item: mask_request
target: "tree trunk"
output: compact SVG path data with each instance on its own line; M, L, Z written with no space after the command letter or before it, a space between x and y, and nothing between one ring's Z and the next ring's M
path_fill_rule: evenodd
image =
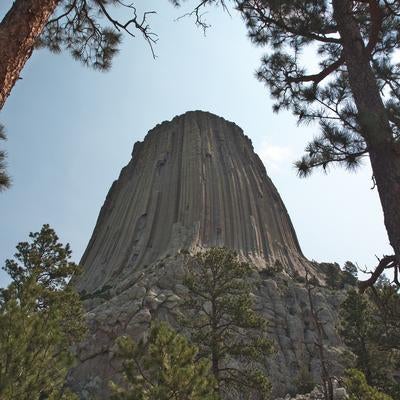
M390 243L393 248L398 261L400 261L400 143L396 143L370 62L370 56L363 42L358 25L351 12L352 6L352 0L333 0L334 17L343 43L343 53L347 67L350 85L358 112L362 133L368 147L371 164L383 211L385 224Z
M60 0L16 0L0 24L0 110L2 109L8 96L19 77L22 69L32 53L34 45L49 18L53 13Z
M317 335L316 344L321 365L321 376L323 388L323 392L325 400L333 400L333 384L331 376L329 372L328 364L325 355L325 349L323 337L324 337L323 327L318 315L318 312L315 307L313 298L312 289L313 289L310 283L307 268L305 272L306 280L306 286L311 314L314 324Z
M217 319L216 315L217 313L216 306L216 302L214 296L212 296L211 305L212 305L211 316L211 330L212 328L211 337L211 351L212 355L211 359L212 363L212 371L215 378L215 382L216 386L215 389L218 394L220 394L220 379L219 356L219 345L217 337L218 337L217 332Z

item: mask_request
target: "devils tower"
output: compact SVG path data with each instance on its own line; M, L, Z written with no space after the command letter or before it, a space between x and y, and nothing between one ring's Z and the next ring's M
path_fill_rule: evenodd
M257 309L271 321L271 334L279 344L271 366L276 393L284 393L293 386L294 377L305 363L313 375L318 374L318 366L311 350L315 336L307 307L307 294L303 286L295 282L295 278L304 275L306 269L318 275L312 264L303 256L293 227L285 207L263 164L254 151L250 140L237 125L207 112L193 111L158 125L148 133L144 140L134 145L131 160L111 187L100 213L91 239L81 261L84 271L75 284L85 300L91 334L78 350L80 364L71 372L71 385L85 398L103 393L109 380L118 374L118 364L113 353L113 342L118 335L126 333L138 338L146 330L151 320L159 318L173 320L176 306L184 289L181 284L182 264L180 257L182 251L191 252L214 246L223 246L236 250L240 256L251 262L262 279L262 284L254 290ZM326 334L333 347L339 344L334 328L336 300L321 295L318 301L324 306L326 317ZM281 281L271 276L275 265L281 266Z

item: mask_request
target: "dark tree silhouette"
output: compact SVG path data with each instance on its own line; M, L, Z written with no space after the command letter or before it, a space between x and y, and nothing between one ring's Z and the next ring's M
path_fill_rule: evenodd
M390 243L394 250L395 258L385 257L381 263L380 270L394 267L396 280L400 262L400 82L400 67L395 58L395 53L400 47L400 2L391 0L231 0L245 20L251 40L257 45L266 46L269 51L263 58L256 77L268 87L275 102L274 110L289 109L298 117L299 123L319 122L321 134L308 144L305 155L296 165L300 176L308 176L314 168L321 167L325 170L334 162L350 169L354 169L363 157L368 155L372 166L374 184L378 190L384 215L384 220ZM198 22L202 25L202 7L212 4L225 6L229 1L217 0L202 0L193 11ZM310 73L306 66L312 58L320 61ZM379 275L377 273L367 284L373 284ZM307 57L303 54L307 49Z
M6 168L6 153L4 150L0 150L0 191L4 190L10 186L10 179L7 173ZM0 124L0 140L6 140L6 135L4 130L4 126Z

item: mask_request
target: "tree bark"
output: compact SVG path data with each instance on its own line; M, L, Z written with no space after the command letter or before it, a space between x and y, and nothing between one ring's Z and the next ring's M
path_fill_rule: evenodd
M2 109L8 96L19 77L22 69L32 53L36 40L41 33L49 18L53 13L60 0L16 0L0 24L0 110Z
M343 53L347 67L350 85L358 112L359 120L368 149L372 168L384 215L384 220L390 243L393 248L398 261L400 261L400 143L396 143L380 93L370 61L370 53L363 42L358 25L352 14L352 0L332 0L334 15L343 45Z
M306 281L306 286L311 314L314 324L317 335L316 344L321 365L321 376L324 396L325 400L333 400L333 383L325 356L325 349L323 337L324 337L323 327L318 315L318 312L315 307L313 297L312 291L313 289L310 283L309 278L308 270L306 269L305 273Z
M213 293L211 303L212 307L211 314L211 330L212 328L211 336L212 344L211 342L212 364L212 371L215 378L216 390L217 393L220 394L220 379L219 356L219 345L217 335L217 316L216 301ZM214 280L214 289L215 287L215 278Z

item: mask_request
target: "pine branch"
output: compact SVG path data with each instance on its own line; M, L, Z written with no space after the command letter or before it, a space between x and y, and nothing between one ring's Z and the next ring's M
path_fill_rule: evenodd
M225 0L202 0L193 10L178 17L177 20L179 20L186 17L190 17L195 16L195 24L202 29L205 35L207 29L211 26L205 21L203 17L204 17L205 13L201 13L201 8L205 7L214 3L216 4L220 4L223 10L230 14L227 6ZM179 0L172 0L173 4L180 7L181 4Z
M257 11L259 20L263 23L263 30L271 25L279 29L284 32L292 34L296 36L301 36L311 40L314 40L325 43L334 43L341 44L341 39L326 36L317 34L310 31L307 28L303 29L296 29L292 26L285 23L283 18L277 19L282 16L278 15L278 18L274 18L270 16L265 13L265 8L262 1L257 1L251 2L251 6L246 7L245 1L238 6L239 11L245 11L248 7L253 11ZM334 28L330 28L323 33L330 34L335 33L338 31ZM272 15L272 12L269 14Z
M396 256L392 255L393 256L385 256L380 260L378 265L372 273L370 278L364 281L359 282L358 288L361 293L365 292L366 289L373 286L381 275L382 275L385 269L389 269L393 268L395 277L394 281L400 288L400 284L398 278L398 272L400 268L400 264Z
M287 80L288 83L293 83L308 82L312 81L316 86L319 83L333 72L337 70L344 62L344 58L342 55L338 60L331 64L327 67L318 73L317 74L309 75L304 75L293 77L288 77Z
M4 150L0 150L0 192L5 190L9 188L11 185L11 180L7 172L7 167L6 160L7 154ZM7 138L5 132L4 126L0 123L0 141L3 140L5 141Z
M132 4L128 5L119 0L117 2L121 5L132 10L133 14L133 18L130 19L123 23L113 18L110 14L101 0L96 2L97 3L105 16L112 24L118 31L122 30L132 37L136 37L130 30L130 25L133 25L136 29L140 31L149 45L154 59L156 57L153 46L157 41L157 35L150 31L150 27L147 23L147 16L156 13L155 11L149 11L144 13L141 21L138 21L137 12L136 8Z

